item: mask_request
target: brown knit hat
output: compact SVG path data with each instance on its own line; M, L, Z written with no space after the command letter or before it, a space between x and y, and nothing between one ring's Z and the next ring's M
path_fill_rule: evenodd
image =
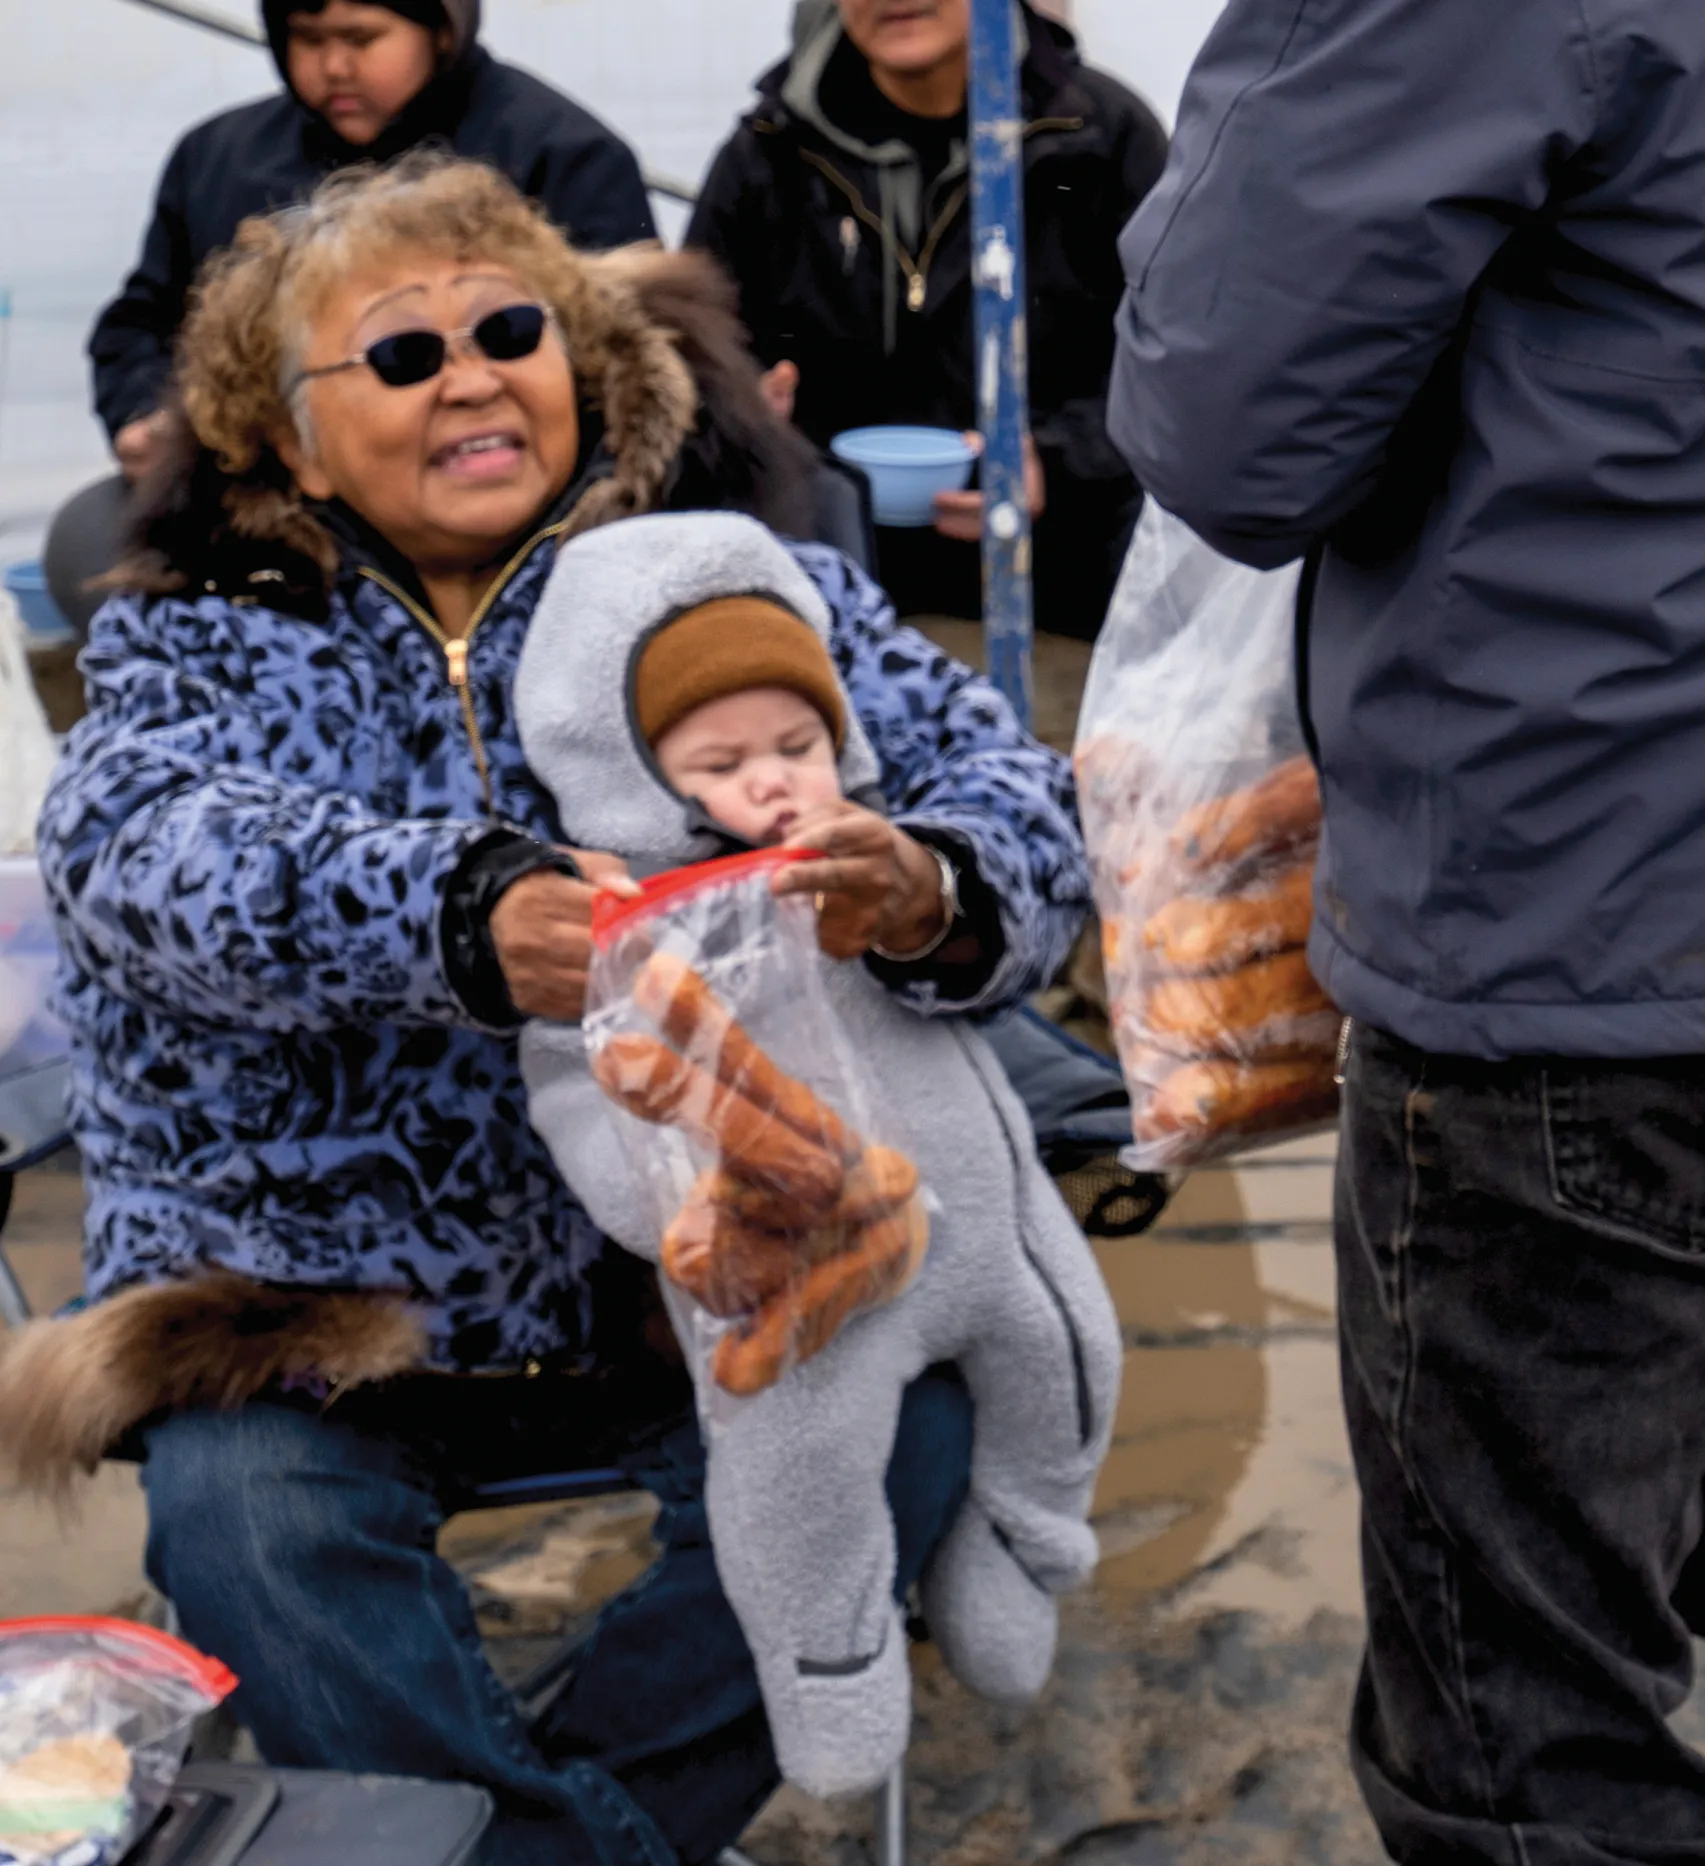
M713 600L685 610L654 633L639 653L633 676L634 715L641 735L650 747L695 709L731 694L761 688L778 688L797 693L817 709L829 727L837 753L842 749L846 728L845 702L831 657L815 630L794 612L770 598L748 595Z

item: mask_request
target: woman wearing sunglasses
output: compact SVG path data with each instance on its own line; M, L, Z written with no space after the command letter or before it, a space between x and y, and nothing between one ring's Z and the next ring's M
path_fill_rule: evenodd
M90 714L70 740L39 834L64 950L61 1002L77 1044L76 1122L88 1181L87 1311L37 1327L0 1362L0 1440L41 1480L120 1447L144 1462L151 1572L192 1638L241 1674L238 1708L270 1762L481 1782L497 1802L482 1866L667 1866L713 1860L774 1788L775 1766L750 1658L715 1577L689 1389L635 1260L606 1245L527 1126L514 1034L524 1014L576 1019L584 990L591 878L617 879L613 857L561 850L552 800L523 765L510 705L517 655L561 541L634 512L734 505L796 531L811 458L767 410L720 286L695 258L578 255L491 170L423 163L332 180L300 211L251 223L203 279L181 349L182 455L86 651ZM1088 898L1064 765L1022 734L996 692L895 623L883 595L832 550L790 546L831 607L839 670L880 757L893 823L812 865L827 911L918 957L875 967L919 1011L991 1010L1025 996L1064 957ZM616 1463L660 1497L657 1568L607 1610L554 1701L528 1723L486 1663L465 1589L435 1548L441 1520L487 1481ZM908 1393L889 1476L903 1586L916 1577L963 1496L970 1437L964 1389L937 1373Z

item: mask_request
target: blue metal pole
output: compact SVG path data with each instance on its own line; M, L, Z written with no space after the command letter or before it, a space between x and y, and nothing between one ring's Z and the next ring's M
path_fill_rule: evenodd
M1023 119L1019 79L1019 13L1016 0L972 0L970 119L972 138L973 198L972 229L979 428L984 440L981 479L985 501L983 536L984 623L991 677L1028 726L1032 713L1032 607L1030 518L1024 491L1024 444L1028 431L1028 345L1023 176Z

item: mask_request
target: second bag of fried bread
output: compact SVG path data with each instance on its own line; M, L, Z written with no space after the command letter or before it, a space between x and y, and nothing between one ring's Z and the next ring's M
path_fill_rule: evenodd
M1341 1019L1310 971L1306 949L1313 918L1313 873L1322 817L1319 785L1297 715L1293 649L1296 574L1255 572L1219 556L1171 516L1152 504L1145 512L1089 676L1075 762L1100 911L1113 1030L1132 1096L1134 1136L1129 1163L1143 1170L1174 1170L1319 1126L1336 1113L1335 1052Z

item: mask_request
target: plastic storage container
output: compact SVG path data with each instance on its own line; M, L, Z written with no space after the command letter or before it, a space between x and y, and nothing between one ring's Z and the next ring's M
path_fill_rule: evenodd
M237 1681L224 1665L158 1630L110 1617L43 1617L0 1622L0 1866L113 1866L150 1827L170 1796L198 1720L228 1696Z
M933 523L933 501L939 493L964 489L969 481L978 450L959 433L947 429L913 426L878 426L847 431L833 438L829 448L836 458L862 469L870 483L875 523L895 528L919 528Z
M57 962L57 945L37 861L29 856L0 856L0 1079L64 1058L68 1052L68 1034L46 1006Z
M74 640L74 632L50 594L44 568L39 560L28 560L8 565L0 576L8 593L14 598L26 631L34 643L50 644Z

